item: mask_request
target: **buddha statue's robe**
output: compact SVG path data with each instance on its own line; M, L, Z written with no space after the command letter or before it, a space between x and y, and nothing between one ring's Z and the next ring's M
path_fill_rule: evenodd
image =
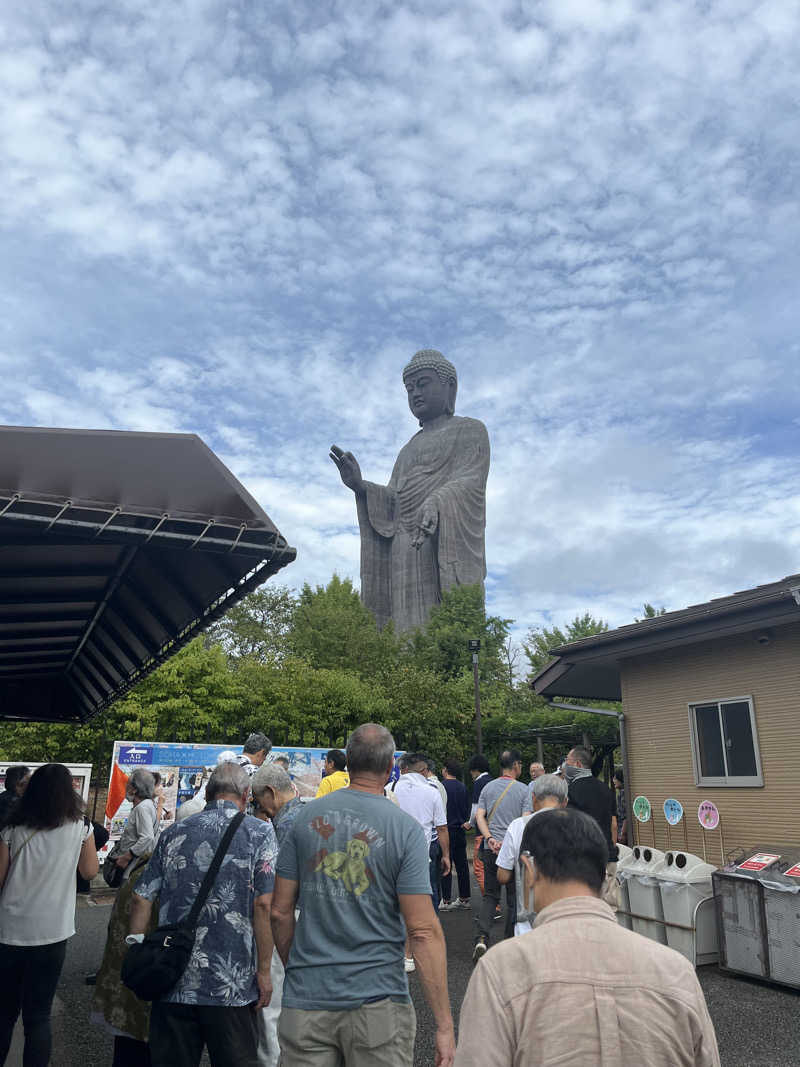
M452 415L440 429L420 431L401 449L387 487L364 481L365 493L357 496L361 546L361 598L382 628L390 618L399 633L425 625L432 609L441 601L442 593L458 585L483 584L486 575L485 552L485 492L490 460L490 446L486 427L478 420ZM433 533L424 537L419 548L411 544L419 525L421 508L426 502L436 507L439 524Z

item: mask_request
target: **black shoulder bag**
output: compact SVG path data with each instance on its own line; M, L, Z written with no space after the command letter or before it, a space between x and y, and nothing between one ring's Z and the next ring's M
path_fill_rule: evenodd
M171 991L188 966L194 945L198 918L235 833L244 818L244 813L239 812L232 818L218 847L187 918L180 923L161 926L146 936L142 942L129 946L122 963L121 976L123 983L142 1001L155 1001Z

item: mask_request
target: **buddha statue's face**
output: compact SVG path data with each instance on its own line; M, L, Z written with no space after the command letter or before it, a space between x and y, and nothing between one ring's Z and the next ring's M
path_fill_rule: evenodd
M420 423L426 423L446 413L452 387L450 382L443 382L435 371L427 369L421 369L407 375L404 379L410 410Z

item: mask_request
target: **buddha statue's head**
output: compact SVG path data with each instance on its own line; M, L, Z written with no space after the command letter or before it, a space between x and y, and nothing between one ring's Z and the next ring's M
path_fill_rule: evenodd
M457 389L457 375L455 367L437 350L425 349L417 352L403 370L403 380L407 391L409 407L413 415L423 424L445 414L454 415Z

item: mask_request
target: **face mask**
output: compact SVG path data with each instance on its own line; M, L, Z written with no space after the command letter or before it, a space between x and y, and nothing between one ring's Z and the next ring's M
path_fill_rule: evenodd
M567 782L571 782L585 773L585 769L581 767L567 764L563 764L562 770L567 781Z

